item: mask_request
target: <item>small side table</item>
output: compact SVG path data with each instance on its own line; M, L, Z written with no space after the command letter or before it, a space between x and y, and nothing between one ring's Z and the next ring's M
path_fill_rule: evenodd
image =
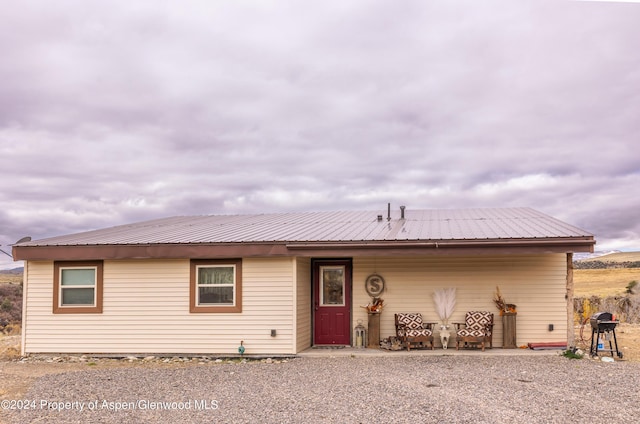
M503 333L503 348L508 349L517 348L516 335L516 319L517 313L513 312L514 313L505 313L502 315Z
M380 312L368 312L368 339L367 348L380 348Z

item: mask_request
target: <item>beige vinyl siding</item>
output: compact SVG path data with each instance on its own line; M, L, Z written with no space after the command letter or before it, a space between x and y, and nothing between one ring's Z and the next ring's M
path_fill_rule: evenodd
M294 353L293 332L295 322L293 292L294 280L292 258L243 259L243 313L189 314L189 260L128 260L104 262L104 305L102 314L83 314L53 315L52 310L53 262L28 262L29 275L26 318L25 351L29 353L45 352L74 353L172 353L235 354L242 339L247 354ZM270 335L272 328L278 332L276 338Z
M311 331L312 327L311 320L311 293L312 289L311 280L311 262L309 258L298 258L296 268L296 284L297 288L296 293L296 330L297 334L296 341L296 351L299 352L311 347Z
M506 302L517 304L517 342L518 346L533 342L567 341L566 282L566 254L540 254L536 255L446 257L354 258L354 300L353 323L361 319L367 323L367 313L361 306L371 302L363 287L367 276L375 272L381 275L386 281L386 289L382 296L386 304L381 316L381 339L395 334L394 313L403 312L421 312L427 322L440 322L432 296L435 289L454 287L457 289L457 303L451 322L463 322L466 311L485 310L495 313L494 346L502 346L502 322L492 299L498 285ZM554 331L548 331L548 324L554 324Z

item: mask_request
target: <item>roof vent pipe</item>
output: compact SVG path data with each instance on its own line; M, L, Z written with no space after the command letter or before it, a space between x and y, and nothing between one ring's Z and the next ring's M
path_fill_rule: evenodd
M388 210L387 221L390 221L391 219L391 205L392 204L388 203Z
M405 210L406 206L400 206L401 214L401 219L405 219Z

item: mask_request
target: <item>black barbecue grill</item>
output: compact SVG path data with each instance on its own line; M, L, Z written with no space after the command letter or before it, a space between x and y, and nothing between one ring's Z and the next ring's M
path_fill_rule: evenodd
M607 312L599 312L591 316L590 322L592 329L592 333L590 353L594 357L598 355L598 352L610 352L613 358L615 352L620 359L624 356L618 349L617 340L615 332L615 328L619 323L611 313ZM604 349L604 341L609 341L609 349ZM615 350L612 342L612 338L615 345Z

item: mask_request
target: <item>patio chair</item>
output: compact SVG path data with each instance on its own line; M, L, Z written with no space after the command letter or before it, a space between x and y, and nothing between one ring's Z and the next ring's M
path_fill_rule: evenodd
M492 349L492 339L494 320L494 314L487 311L472 311L465 314L465 323L453 323L456 327L456 350L459 350L460 344L463 343L463 346L467 347L471 344L480 344L483 352L485 349L485 345L487 342Z
M419 346L423 348L429 343L432 350L434 349L433 334L433 327L435 323L424 323L420 313L399 313L395 315L395 321L396 335L403 345L410 351L412 344L415 348Z

